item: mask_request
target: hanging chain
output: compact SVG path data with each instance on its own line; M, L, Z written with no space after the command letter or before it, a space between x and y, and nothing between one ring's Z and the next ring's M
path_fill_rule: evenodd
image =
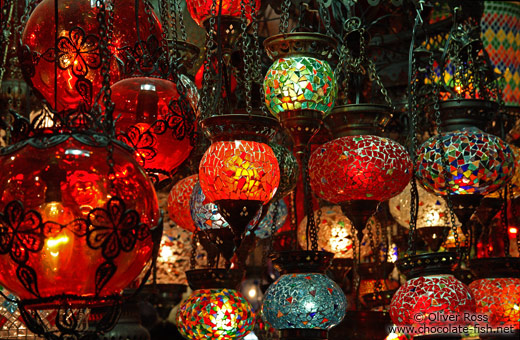
M209 98L213 98L214 93L216 84L212 80L211 74L213 73L212 64L212 59L214 48L216 47L216 43L214 39L214 33L217 13L216 10L217 4L217 0L213 0L211 7L211 14L209 18L209 29L207 33L206 43L205 47L206 51L204 63L204 71L202 84L201 105L201 119L208 117L210 108L209 102ZM212 109L214 107L211 105Z
M167 62L171 62L170 57L170 52L174 47L176 51L177 50L175 47L176 41L176 37L174 37L174 33L176 36L176 28L175 15L171 15L172 10L171 5L171 1L160 1L159 5L161 21L163 23L162 39L165 44L166 48L165 54ZM177 65L177 59L174 60L175 68ZM174 71L172 75L176 75L176 72Z
M270 204L274 204L273 211L273 218L272 223L270 227L270 236L269 236L267 245L264 249L262 261L264 268L267 261L268 255L272 253L274 235L276 230L280 202L279 200Z
M503 234L504 249L504 253L505 257L509 257L510 255L509 233L508 206L509 201L508 198L510 197L509 192L512 191L512 187L510 183L509 183L504 187L503 191L504 195L503 196L502 217L501 215L502 223L502 227L504 235Z
M310 153L310 146L306 146L302 159L303 161L303 170L302 175L304 190L304 199L305 203L304 206L307 217L306 236L307 234L307 251L308 249L309 238L311 242L311 250L316 251L318 250L317 237L319 225L318 227L316 224L313 208L312 194L310 186L310 178L308 166L309 159Z
M253 52L251 46L251 37L248 35L247 30L248 23L247 20L247 14L246 1L256 1L254 0L240 0L241 10L241 29L242 33L241 36L242 46L244 69L243 73L244 77L244 86L246 114L251 115L252 113L252 85L253 77L250 68L253 62ZM254 7L250 9L254 12Z
M190 270L192 270L196 268L197 260L196 261L197 253L197 245L199 241L198 234L196 231L192 233L191 245L190 264Z
M289 21L291 2L291 0L282 0L281 9L282 13L280 19L280 24L279 29L280 33L284 34L288 34Z
M395 108L389 95L388 94L387 90L383 84L379 75L376 70L375 64L373 60L371 59L367 59L368 65L368 71L370 80L375 82L378 87L379 87L380 91L380 92L383 96L386 103L391 109L393 111Z
M13 18L13 12L16 5L13 0L7 0L3 7L6 7L6 14L4 17L4 8L0 8L0 11L2 11L2 25L4 25L0 33L0 45L4 47L2 54L2 59L0 63L0 87L1 87L4 74L5 74L6 68L5 69L6 64L11 34L12 25L14 21Z
M187 34L186 27L184 21L183 12L181 6L181 0L174 0L175 6L174 10L176 14L178 17L178 21L181 33L181 37L182 41L187 41Z
M289 212L290 224L292 233L291 238L291 249L294 250L296 249L297 239L297 219L296 198L296 192L297 188L294 189L294 190L290 192L289 197Z

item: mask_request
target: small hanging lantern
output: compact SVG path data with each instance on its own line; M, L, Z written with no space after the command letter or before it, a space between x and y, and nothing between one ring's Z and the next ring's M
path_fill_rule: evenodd
M249 0L189 0L186 2L188 11L193 19L199 26L203 27L208 24L208 20L213 16L212 11L212 7L215 6L214 10L216 15L220 14L223 17L238 20L238 27L240 25L242 2L245 7L245 14L248 25L252 22L253 5L255 8L255 12L259 10L261 4L261 0L253 1Z
M280 119L282 126L286 127L295 141L296 150L306 146L311 137L319 130L323 116L332 110L336 94L336 82L333 71L328 62L332 55L337 43L335 39L318 33L299 32L275 35L268 38L263 42L268 54L274 61L264 78L265 104L272 114Z
M181 305L176 316L179 332L188 340L207 340L242 339L253 329L254 317L251 306L240 292L236 290L241 280L243 273L235 270L230 271L213 269L205 270L188 270L187 275L190 286L194 291Z
M280 331L280 339L327 339L329 329L340 323L345 315L347 304L346 298L340 287L323 273L332 261L333 254L324 252L298 251L277 253L273 257L273 262L282 274L267 290L262 308L262 312L267 322Z
M185 178L176 183L172 188L168 196L168 212L171 220L180 227L191 232L195 231L196 228L191 215L190 204L190 199L196 183L198 183L198 175L193 175Z

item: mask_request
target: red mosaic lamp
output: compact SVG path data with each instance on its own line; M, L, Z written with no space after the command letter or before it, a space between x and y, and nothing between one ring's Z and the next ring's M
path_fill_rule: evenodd
M154 182L160 182L168 178L171 172L177 168L189 155L193 147L192 143L194 131L195 112L190 105L188 99L179 95L176 85L171 81L158 78L146 77L135 77L122 80L111 86L112 98L115 105L114 116L119 118L116 122L116 130L117 138L124 142L135 150L135 158L145 169Z
M95 98L102 86L99 26L97 19L98 10L91 0L63 0L58 2L58 18L54 18L55 0L43 0L34 10L28 20L21 37L20 60L22 65L21 69L27 82L39 97L46 100L56 111L70 110L88 112L92 107ZM113 29L111 43L113 56L110 60L110 78L113 83L120 78L120 71L115 63L116 58L123 59L128 50L133 50L138 39L135 28L136 13L134 5L118 0L113 3ZM153 12L146 11L144 2L139 2L140 5L137 12L141 39L148 40L150 33L158 43L161 39L161 25ZM59 27L57 35L54 28L56 20ZM55 52L55 37L58 38ZM57 70L55 75L55 65Z
M456 253L432 253L407 257L397 261L398 268L407 276L407 282L399 288L392 298L390 309L390 314L392 321L395 325L422 326L447 326L451 324L462 325L469 325L470 323L464 315L476 313L476 305L474 297L469 288L453 276L452 271L457 261ZM455 322L449 318L443 318L442 315L454 315L450 318L458 318Z
M488 316L487 324L494 329L498 327L506 327L511 326L517 334L520 332L520 259L513 257L506 257L502 258L486 258L474 259L470 261L471 270L475 273L478 279L470 283L469 287L472 291L475 297L477 305L477 314L484 314Z
M409 155L403 146L387 138L370 135L355 135L338 138L322 145L312 153L309 162L310 185L313 191L317 196L330 202L341 205L345 213L352 221L360 236L370 216L372 216L378 204L400 193L406 186L410 180L412 173L412 165Z
M168 196L167 208L170 219L181 228L193 232L196 230L191 214L190 201L193 190L198 181L198 175L196 174L185 178L176 183L172 188Z

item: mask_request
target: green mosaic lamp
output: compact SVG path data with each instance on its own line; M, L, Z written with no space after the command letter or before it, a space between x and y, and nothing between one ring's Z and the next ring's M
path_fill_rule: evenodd
M271 36L265 40L264 45L269 56L274 60L265 77L264 82L265 103L270 112L280 120L283 126L289 130L295 142L295 146L297 150L305 147L310 139L319 129L323 117L331 111L334 105L337 89L334 73L328 62L333 55L337 44L336 40L326 35L310 32L296 32Z

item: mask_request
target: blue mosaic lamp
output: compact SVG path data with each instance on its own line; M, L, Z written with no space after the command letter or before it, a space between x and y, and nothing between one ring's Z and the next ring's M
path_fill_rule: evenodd
M347 304L345 295L339 286L324 274L334 255L328 252L310 251L287 251L274 254L272 257L274 266L283 274L267 290L262 308L262 312L266 321L270 323L274 328L280 330L280 340L297 339L311 339L315 340L328 339L328 330L341 322L345 315Z

